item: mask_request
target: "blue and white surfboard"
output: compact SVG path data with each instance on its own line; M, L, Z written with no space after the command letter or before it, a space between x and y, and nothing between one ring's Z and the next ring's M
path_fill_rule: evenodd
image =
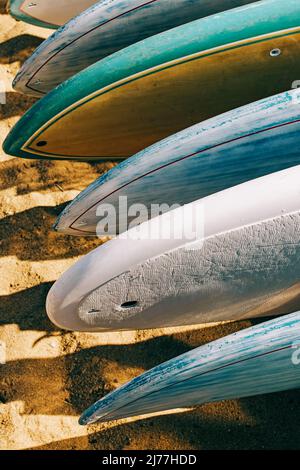
M16 10L23 13L22 17L25 21L24 13L30 16L32 23L42 18L44 22L59 24L64 26L47 39L25 63L14 82L14 86L18 91L37 96L44 94L76 73L97 61L115 52L150 36L208 15L253 2L253 0L105 0L97 2L90 0L81 1L75 0L38 0L33 3L27 0L18 1L18 6L13 2L11 8L12 12L16 17ZM76 12L81 14L65 25L66 20L73 18ZM92 7L83 12L86 8L95 3Z
M269 393L292 389L300 387L300 313L298 312L247 329L200 347L173 359L158 366L138 377L101 399L84 412L80 419L80 424L88 424L98 421L108 421L176 409L191 407L205 403Z
M63 211L55 225L56 230L70 235L115 235L148 219L155 207L159 205L161 213L168 210L175 204L185 204L241 183L300 163L300 90L293 90L254 103L203 122L161 141L123 162L98 179L85 190ZM113 206L118 216L117 220L113 211L106 214L107 225L101 223L106 205ZM131 214L133 208L141 203L146 209L135 219Z

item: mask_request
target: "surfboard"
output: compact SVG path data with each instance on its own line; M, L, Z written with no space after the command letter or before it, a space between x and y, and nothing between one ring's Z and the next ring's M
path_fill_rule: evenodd
M14 81L14 88L18 91L37 96L45 94L56 86L93 63L121 49L153 35L191 21L220 11L224 11L251 2L250 0L190 0L105 0L96 4L71 21L47 39L25 63ZM46 4L52 5L51 1Z
M22 21L42 27L55 29L64 24L72 18L91 6L93 4L98 0L35 0L34 2L30 0L9 0L9 10L11 15L15 18Z
M99 247L73 265L52 287L47 297L47 311L50 319L60 328L85 331L131 330L195 324L227 320L234 320L279 312L288 313L289 301L299 294L300 264L300 229L299 187L300 165L247 182L167 212L135 227Z
M84 412L79 421L82 425L90 424L97 421L108 421L191 407L209 402L214 402L294 389L300 387L300 312L275 319L244 330L195 349L162 364L143 374L109 394L97 402Z
M159 140L210 117L291 88L293 83L300 75L300 4L298 0L266 0L201 19L153 36L128 47L92 65L60 85L34 105L18 122L5 141L4 149L7 154L24 157L93 160L118 160L126 158Z
M176 204L182 205L252 179L296 165L300 163L299 147L300 141L300 90L293 90L245 106L189 128L154 145L121 163L99 178L70 203L59 217L55 225L56 230L70 235L114 236L146 220L159 212L166 212ZM135 220L130 214L130 209L142 203L145 208ZM105 205L111 205L116 209L105 214ZM101 224L102 217L106 218L107 224Z

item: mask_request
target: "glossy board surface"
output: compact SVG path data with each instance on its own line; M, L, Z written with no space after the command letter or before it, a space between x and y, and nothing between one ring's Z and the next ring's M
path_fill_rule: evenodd
M298 0L291 0L287 3L282 0L265 0L195 21L154 36L113 54L82 71L59 86L39 101L24 115L11 132L4 143L5 152L12 155L27 157L102 160L121 160L168 136L200 121L237 107L291 88L300 75L300 4Z
M251 3L251 0L129 0L106 0L97 3L77 17L73 19L44 41L22 67L14 82L14 87L18 91L37 96L45 94L56 86L80 71L99 60L113 53L141 40L161 32L197 19L220 11L224 11L244 4Z

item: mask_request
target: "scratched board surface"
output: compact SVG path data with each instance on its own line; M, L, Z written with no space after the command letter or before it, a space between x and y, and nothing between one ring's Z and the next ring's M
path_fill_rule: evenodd
M56 230L73 235L117 235L155 215L154 206L159 205L161 213L167 211L175 204L182 205L244 182L300 163L299 145L300 133L300 90L293 90L248 105L194 126L170 137L154 145L121 163L99 178L80 194L66 208L58 219L55 226ZM106 214L107 225L101 223L104 213L98 209L107 203L114 207L118 215L116 220L114 212ZM128 213L128 209L136 204L143 204L147 210L142 212L135 218ZM126 205L122 203L126 196Z
M17 124L6 140L3 148L10 155L39 158L89 159L100 160L126 158L159 140L200 121L237 107L291 88L292 84L300 74L300 5L298 0L292 0L286 4L283 0L266 0L186 24L144 40L112 55L87 68L59 86L34 105Z
M251 3L251 0L115 0L106 0L98 3L64 26L41 45L27 61L14 81L14 85L17 90L25 93L39 96L46 93L68 78L99 60L113 53L150 36L199 18L245 4ZM46 4L52 5L51 1Z
M145 222L101 246L83 258L62 275L50 291L47 302L47 309L50 319L61 328L88 331L114 331L177 326L248 318L274 313L288 313L288 301L299 292L300 240L299 183L300 165L292 168L258 178L175 209Z
M300 335L300 313L298 312L256 326L231 335L193 350L158 366L129 382L93 405L81 416L80 424L86 424L98 421L109 421L117 419L174 409L190 407L204 403L281 391L300 387L299 349Z

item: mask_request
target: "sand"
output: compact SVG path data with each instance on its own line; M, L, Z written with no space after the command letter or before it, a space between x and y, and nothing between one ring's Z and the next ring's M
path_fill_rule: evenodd
M24 160L7 156L0 149L0 337L2 348L1 361L5 345L6 363L0 366L0 449L125 449L267 449L300 448L299 423L300 419L299 392L296 391L202 406L192 411L140 420L132 420L82 427L77 424L79 414L92 402L143 371L192 348L251 325L251 320L233 324L185 329L99 334L66 333L55 328L47 319L44 305L47 292L58 276L80 257L99 244L100 240L67 237L51 232L51 225L65 204L97 177L112 166L83 163ZM0 0L0 79L7 92L7 105L0 105L0 145L12 126L34 101L11 90L11 82L22 63L50 31L17 22L5 13L4 1Z

